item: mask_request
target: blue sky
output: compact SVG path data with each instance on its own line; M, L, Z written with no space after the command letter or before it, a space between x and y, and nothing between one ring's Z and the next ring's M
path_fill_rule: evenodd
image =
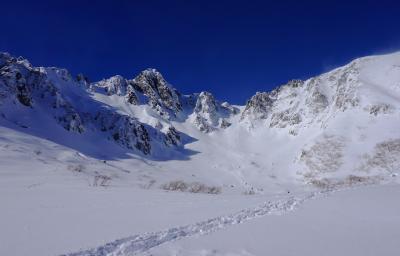
M162 72L166 79L183 93L199 92L205 90L212 92L219 99L242 104L257 91L267 91L293 78L307 78L343 64L357 57L400 50L400 3L395 1L198 1L56 1L1 1L1 21L0 50L27 57L34 65L66 67L74 74L83 73L94 81L117 74L132 78L142 69L153 67Z

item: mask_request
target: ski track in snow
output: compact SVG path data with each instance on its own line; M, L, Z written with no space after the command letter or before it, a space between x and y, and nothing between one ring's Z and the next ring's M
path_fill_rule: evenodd
M303 203L311 199L327 195L335 190L323 190L325 191L313 192L301 197L292 196L288 198L275 201L269 201L255 208L242 210L234 214L214 218L194 224L168 229L163 231L147 233L132 236L111 242L99 247L74 253L61 255L65 256L127 256L145 252L160 245L187 237L208 234L214 232L232 225L239 224L249 220L267 215L275 214L279 215L293 210Z

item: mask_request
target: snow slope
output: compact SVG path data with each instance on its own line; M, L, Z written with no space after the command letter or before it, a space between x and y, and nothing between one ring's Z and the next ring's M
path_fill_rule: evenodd
M87 252L100 252L102 244L121 238L126 238L110 244L113 251L136 248L139 253L154 246L136 247L144 241L149 241L156 247L165 248L164 242L217 230L259 215L268 215L271 211L288 209L321 190L335 190L355 185L397 182L400 165L400 53L359 58L344 66L304 81L294 80L271 91L257 93L241 107L218 101L209 91L184 95L175 89L157 70L147 69L131 79L116 76L92 83L83 74L74 78L67 70L53 67L34 67L28 60L0 52L0 199L5 210L0 211L1 237L0 255L57 255L95 249ZM194 251L190 248L183 254L213 255L212 251ZM259 256L265 248L260 240L261 247L249 252ZM323 211L326 203L321 199L315 211ZM221 254L229 254L229 248L223 247ZM235 253L240 255L242 248L238 247ZM365 200L361 194L355 200ZM18 246L22 238L25 246ZM333 205L341 205L335 199Z
M312 194L304 196L300 198L292 197L276 201L269 201L255 208L246 209L234 214L214 218L194 224L190 225L173 228L167 230L139 235L117 240L97 248L76 253L68 254L69 255L74 256L105 255L125 255L134 254L147 251L163 244L187 237L206 234L220 230L232 225L239 224L255 218L270 214L281 214L285 212L293 210L297 205L302 203L307 200L314 198L318 194L312 193Z
M366 187L355 190L348 190L335 193L327 198L309 201L294 212L282 215L276 215L260 218L213 233L206 236L193 237L166 244L142 254L144 255L163 256L212 256L238 256L271 255L293 256L298 255L324 255L328 256L343 255L358 255L371 256L378 255L393 256L398 255L398 239L400 235L400 207L397 201L400 190L398 184L378 187Z
M137 180L139 169L148 177L147 184L140 185L159 187L178 179L188 184L199 183L217 187L224 191L235 191L241 193L261 193L267 190L285 190L291 187L309 183L323 187L367 179L377 181L395 175L400 164L396 159L400 153L400 139L398 126L400 115L400 53L360 58L342 67L305 81L293 80L271 92L258 93L247 102L246 106L233 106L228 103L220 103L208 92L183 96L167 82L159 72L153 69L145 70L132 80L117 76L95 83L89 83L88 79L81 75L74 79L65 69L33 67L27 60L2 53L0 123L3 127L55 143L72 154L80 154L84 160L78 164L88 171L82 173L94 176L92 168L85 168L94 162L114 161L111 165L138 166L128 171ZM108 166L101 164L102 175L107 175ZM116 184L126 179L121 176L110 181ZM154 173L154 169L163 170L162 174Z
M145 190L129 186L111 187L93 187L81 182L79 177L66 175L62 176L56 174L22 179L9 179L2 177L0 187L0 199L2 206L0 213L0 255L33 255L37 256L58 255L94 247L104 244L115 239L148 232L155 232L177 226L186 225L238 211L244 208L260 204L265 198L255 197L247 198L231 196L178 193L167 193L161 190Z

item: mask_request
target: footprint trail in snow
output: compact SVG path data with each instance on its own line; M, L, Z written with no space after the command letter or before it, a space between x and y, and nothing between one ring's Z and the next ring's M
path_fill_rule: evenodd
M332 191L324 191L322 192L314 192L302 197L291 197L276 201L269 201L255 208L246 209L233 214L214 218L194 224L168 229L163 231L147 233L132 236L114 241L102 246L95 248L74 253L66 254L61 256L117 256L135 255L149 250L162 244L187 237L206 234L225 228L232 225L239 224L252 219L263 216L273 214L283 214L293 210L299 205L318 196L325 195Z

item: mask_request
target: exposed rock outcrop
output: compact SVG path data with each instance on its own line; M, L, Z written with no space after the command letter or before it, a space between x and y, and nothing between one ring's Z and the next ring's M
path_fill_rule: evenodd
M161 116L167 119L174 117L182 110L182 105L179 98L179 93L172 86L168 84L161 74L161 73L154 69L148 69L143 71L136 77L131 81L135 89L147 96L149 105Z

